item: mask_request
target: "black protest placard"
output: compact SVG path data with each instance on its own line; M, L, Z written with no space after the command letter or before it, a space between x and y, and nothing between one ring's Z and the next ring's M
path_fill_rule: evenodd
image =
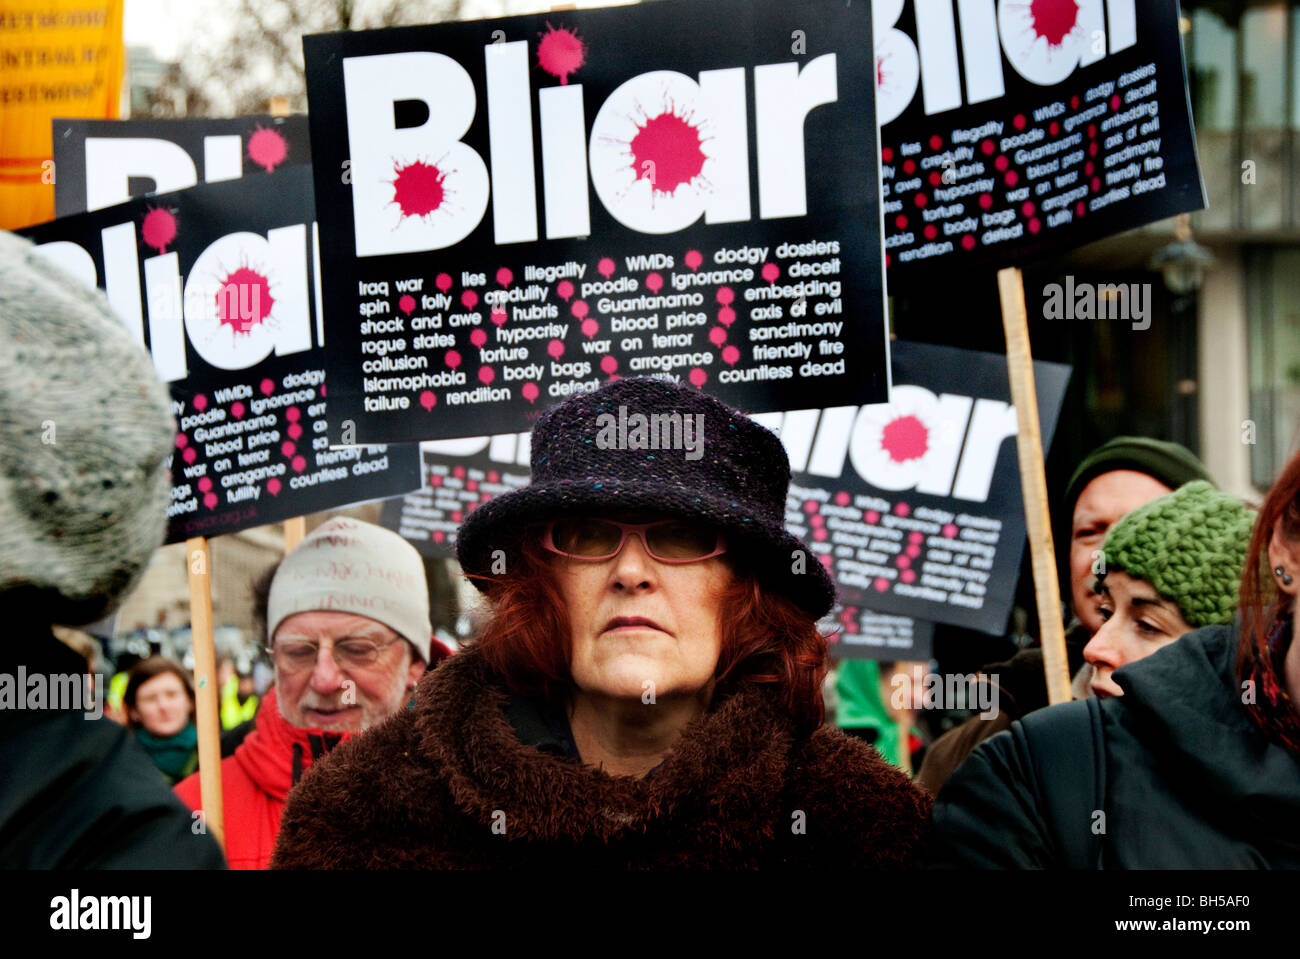
M1183 212L1205 208L1206 200L1197 162L1175 0L1037 0L1033 2L876 0L876 86L881 125L882 195L890 287L927 282L934 267L1004 267L1063 250Z
M57 217L97 210L152 193L174 192L205 182L227 181L248 174L269 174L284 167L310 163L309 133L306 116L274 117L267 114L218 119L196 118L176 119L110 120L56 119L53 124L55 205Z
M149 350L160 379L169 384L179 430L170 464L173 478L167 542L228 533L354 502L383 498L414 489L420 482L418 450L414 445L328 449L323 331L319 322L320 281L314 228L310 168L303 167L136 200L24 230L46 256L85 284L105 289L112 307L132 335Z
M659 373L696 385L743 409L772 410L801 405L810 387L829 405L884 401L888 395L869 5L827 0L666 0L652 4L304 38L324 275L329 378L339 424L353 422L357 442L433 439L528 429L543 407L619 376Z
M493 497L526 486L529 481L529 433L521 433L426 442L421 444L424 472L422 489L386 501L381 512L381 524L408 539L423 555L433 558L455 558L456 532L467 514Z
M839 606L829 624L831 628L827 636L831 655L837 658L868 659L890 661L922 661L930 659L933 647L934 624L906 616L879 613L864 609L849 602Z
M786 529L805 540L834 576L840 601L872 610L1000 633L1010 612L1026 536L1015 439L1017 427L1005 356L896 341L893 345L893 397L888 404L756 415L755 419L778 431L791 459L792 479L786 510ZM1038 362L1034 364L1043 447L1048 449L1068 380L1068 366Z

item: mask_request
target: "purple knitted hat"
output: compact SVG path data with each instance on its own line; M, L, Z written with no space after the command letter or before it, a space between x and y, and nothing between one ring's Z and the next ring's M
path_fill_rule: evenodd
M563 515L621 511L651 511L708 521L725 531L729 555L751 569L763 585L787 596L816 618L826 615L834 604L834 585L826 568L804 543L784 530L784 514L790 475L787 453L774 433L716 399L693 388L650 377L623 378L596 391L577 394L546 411L537 421L531 440L531 485L492 499L468 515L457 535L458 560L480 591L491 586L492 551L516 548L524 525Z

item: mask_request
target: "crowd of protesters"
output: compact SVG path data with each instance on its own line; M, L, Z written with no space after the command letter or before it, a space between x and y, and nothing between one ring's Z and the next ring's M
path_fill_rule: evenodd
M230 735L221 768L225 851L204 826L192 677L167 657L143 658L121 679L123 725L70 710L0 710L0 866L24 868L490 868L1051 867L1095 868L1299 866L1300 650L1292 643L1300 581L1300 456L1287 464L1258 513L1214 487L1203 466L1182 446L1134 436L1111 440L1079 463L1060 505L1070 527L1068 652L1075 702L1050 706L1039 647L982 671L1000 706L930 742L916 779L898 767L911 751L911 714L887 706L881 667L844 667L832 688L823 622L837 599L830 572L783 524L791 469L778 437L702 391L656 378L618 379L547 409L532 430L532 483L471 511L455 540L460 568L483 595L486 610L472 639L456 654L433 637L424 563L398 534L343 516L314 529L264 580L258 592L273 682L261 695L233 672L220 676L222 722ZM0 480L0 603L14 632L0 673L85 674L88 659L54 636L54 628L102 618L129 593L164 534L173 431L166 389L100 294L70 283L21 239L0 233L0 448L8 453ZM694 459L595 444L601 418L620 408L699 417L708 455ZM839 725L827 722L826 688L839 692ZM59 441L41 439L52 421Z

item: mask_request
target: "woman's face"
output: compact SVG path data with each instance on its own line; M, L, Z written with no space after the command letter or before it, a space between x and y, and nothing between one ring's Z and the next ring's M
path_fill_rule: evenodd
M1100 613L1104 624L1084 648L1083 657L1096 668L1091 689L1100 697L1124 695L1122 689L1114 682L1113 672L1124 665L1142 659L1176 640L1194 628L1184 619L1177 605L1160 597L1151 585L1120 571L1112 571L1105 577L1100 594Z
M576 686L589 696L639 700L648 703L665 696L709 696L722 644L721 595L734 576L723 556L679 564L662 563L649 555L639 537L629 534L618 555L602 561L552 556L553 568L571 625L571 671ZM609 518L630 523L652 522L665 516L620 514Z
M172 672L164 672L142 683L137 690L135 709L139 724L152 734L159 737L168 737L180 732L190 721L191 705L183 682Z

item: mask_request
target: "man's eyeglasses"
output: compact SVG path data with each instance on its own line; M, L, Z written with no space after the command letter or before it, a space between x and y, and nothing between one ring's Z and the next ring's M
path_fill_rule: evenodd
M638 536L647 553L657 561L670 564L695 562L714 557L726 552L726 544L720 531L715 527L696 521L671 519L639 524L632 524L601 518L576 517L549 521L544 528L542 545L550 551L569 558L596 561L607 560L619 554L629 536Z
M383 642L362 638L347 637L332 642L332 654L339 669L364 669L376 665L383 651L402 638L398 636ZM321 643L297 639L286 639L275 643L265 649L272 657L278 669L287 672L295 672L315 668Z

